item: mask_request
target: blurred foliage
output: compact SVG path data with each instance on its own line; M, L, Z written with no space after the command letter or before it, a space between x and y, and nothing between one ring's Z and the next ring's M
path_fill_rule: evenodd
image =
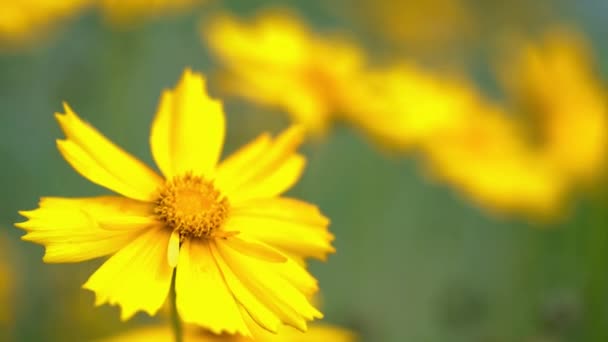
M147 136L161 90L174 84L186 65L216 78L209 82L212 94L225 100L228 123L226 154L266 130L276 132L290 122L282 111L225 96L220 84L222 65L201 42L200 28L226 12L249 18L278 4L302 16L315 32L337 32L358 42L374 64L411 58L439 75L467 75L487 97L503 101L491 57L503 56L512 35L528 38L549 24L565 22L585 34L596 55L598 79L608 76L606 33L603 15L608 8L605 2L594 0L571 2L432 1L427 5L361 1L353 2L211 2L168 16L148 16L131 25L108 25L107 16L90 7L54 23L52 30L43 29L44 37L0 48L0 161L1 165L0 226L2 230L2 284L2 310L8 310L7 320L0 320L0 339L10 341L80 341L106 337L145 324L163 320L139 315L132 322L120 323L116 307L93 307L93 294L79 288L100 261L69 265L43 265L41 247L19 241L20 232L10 226L21 219L17 210L34 208L40 196L88 196L107 193L78 176L61 158L53 142L61 135L52 115L65 99L88 121L114 141L144 161L151 164ZM311 270L320 280L326 322L355 330L366 341L608 341L608 188L601 176L583 187L564 205L557 220L540 222L488 212L444 184L438 184L420 171L421 154L403 155L380 148L347 125L337 125L322 138L310 142L303 151L310 158L304 178L290 193L319 205L331 219L337 252L326 264L314 263ZM575 135L566 135L563 149L575 148L587 134L584 128ZM419 36L411 31L433 29ZM575 117L566 129L581 122ZM420 19L407 21L410 15L418 15Z

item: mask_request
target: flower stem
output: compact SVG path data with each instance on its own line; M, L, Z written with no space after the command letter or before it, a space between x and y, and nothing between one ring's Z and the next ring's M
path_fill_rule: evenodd
M172 329L174 334L175 342L183 342L183 332L181 320L177 311L176 294L175 282L176 278L176 268L174 268L171 285L170 292L170 309L171 323Z

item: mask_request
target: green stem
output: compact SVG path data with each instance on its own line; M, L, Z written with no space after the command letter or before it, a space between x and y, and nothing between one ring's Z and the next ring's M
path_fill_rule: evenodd
M608 329L606 329L608 321L608 235L606 209L608 202L608 193L601 193L596 200L596 205L593 207L595 216L590 223L587 245L587 279L584 296L585 296L585 325L584 329L586 341L608 341Z
M170 308L171 324L175 339L175 342L183 342L183 332L181 320L177 311L176 294L175 282L176 278L176 269L174 269L172 277L170 292Z

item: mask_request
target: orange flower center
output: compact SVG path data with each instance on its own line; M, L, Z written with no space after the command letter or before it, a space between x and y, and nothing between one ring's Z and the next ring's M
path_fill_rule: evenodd
M160 192L154 211L158 218L170 228L178 232L182 242L186 237L211 238L224 222L228 214L229 206L228 200L215 188L212 182L189 173L184 176L178 176L167 182Z

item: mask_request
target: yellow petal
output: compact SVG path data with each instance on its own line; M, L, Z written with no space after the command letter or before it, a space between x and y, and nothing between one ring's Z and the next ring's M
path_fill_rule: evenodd
M216 170L217 177L216 182L219 188L227 192L233 190L231 186L238 185L232 180L239 177L256 163L267 150L271 146L272 140L268 133L263 133L255 139L238 150L222 161L218 166Z
M243 320L236 301L227 286L210 251L210 242L196 239L186 239L182 245L177 269L176 282L177 305L180 315L185 322L195 324L206 328L217 334L224 332L249 336L249 331Z
M243 238L239 236L235 236L226 240L225 244L230 247L241 253L260 259L270 262L277 262L282 263L287 261L287 257L282 254L278 251L269 246L263 244L257 241L253 241L249 239Z
M296 154L286 159L280 166L255 180L250 182L233 194L230 198L233 203L236 204L253 199L257 199L274 197L280 195L297 183L303 172L307 160L302 155Z
M264 305L280 318L282 322L303 331L307 331L307 322L316 318L322 318L322 314L308 302L307 296L285 278L290 276L284 267L285 263L273 263L243 254L227 246L225 241L218 240L216 244L219 252L226 264L239 278L244 286ZM238 298L238 293L234 295Z
M165 301L171 285L172 271L167 262L167 249L171 232L164 227L159 227L145 232L119 251L104 263L88 280L83 287L96 293L96 305L107 303L121 306L121 319L126 320L133 316L137 311L144 311L151 315L155 315Z
M225 222L224 231L240 231L240 236L252 238L292 255L300 257L314 257L322 260L326 260L327 254L335 251L331 244L334 236L326 229L330 221L321 214L317 207L299 200L286 198L272 198L268 199L251 201L232 207L230 218Z
M106 138L94 128L80 119L67 104L64 104L65 114L56 114L57 119L66 136L66 140L57 140L59 150L66 160L84 177L95 183L128 197L144 201L150 201L154 199L156 191L163 181L158 175L144 164L118 147Z
M173 230L170 237L169 242L167 260L168 258L168 263L171 268L175 268L177 266L179 258L180 246L180 236L177 230Z
M216 179L218 183L223 185L222 189L229 197L233 204L257 197L271 197L288 190L299 178L304 167L305 159L301 156L296 154L296 150L302 142L304 137L304 132L300 127L294 126L281 133L265 150L259 151L252 149L237 152L238 154L229 158L233 163L241 165L239 173L225 173L223 169L219 167ZM240 158L240 162L233 161ZM263 144L259 143L257 147Z
M282 342L286 341L293 342L323 342L327 341L336 342L355 342L357 339L354 333L348 330L335 326L315 324L310 327L307 332L303 333L287 326L283 327L278 334L263 333L255 335L255 339L266 342Z
M41 198L39 209L19 212L29 220L15 225L29 232L21 238L46 246L44 261L52 263L61 262L78 262L114 253L125 245L145 229L155 222L147 216L151 209L149 204L122 197L105 196L88 198Z
M211 244L210 246L213 257L219 267L226 282L235 299L239 302L252 319L259 325L265 329L272 332L276 332L281 324L281 321L277 315L267 307L265 303L261 302L253 292L244 284L243 280L239 278L240 275L235 274L229 266L228 266L219 252L216 244Z
M167 178L191 172L201 175L210 175L214 169L221 154L225 133L225 119L221 102L210 98L206 91L205 81L202 75L186 69L180 81L174 90L165 92L161 98L157 114L152 126L150 142L153 155L158 166Z

